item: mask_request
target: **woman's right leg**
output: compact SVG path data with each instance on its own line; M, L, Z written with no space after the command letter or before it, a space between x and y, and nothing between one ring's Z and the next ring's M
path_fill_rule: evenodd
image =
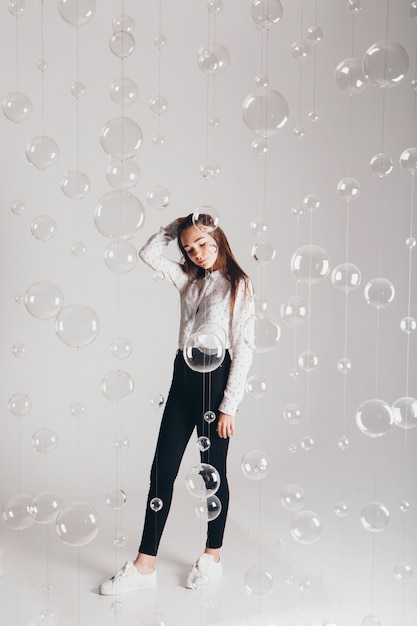
M183 360L177 357L175 361L173 380L166 404L162 419L150 476L150 486L148 494L144 525L141 543L139 549L139 556L135 563L138 567L145 566L145 561L140 555L155 557L157 553L159 545L171 505L174 482L177 476L184 452L195 425L193 417L187 409L185 400L186 392L184 381ZM155 511L155 506L150 506L155 498L161 499L162 507ZM148 558L148 566L150 562Z

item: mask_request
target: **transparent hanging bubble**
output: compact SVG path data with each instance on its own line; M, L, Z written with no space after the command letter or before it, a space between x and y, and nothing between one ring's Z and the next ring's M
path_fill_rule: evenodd
M132 159L122 161L116 160L111 161L107 167L106 172L106 177L110 185L117 190L126 190L134 187L138 184L140 177L140 169L137 163Z
M409 6L409 17L412 19L417 21L417 2L414 0Z
M303 199L303 207L307 210L311 212L312 212L320 208L321 202L319 196L315 194L306 194Z
M404 150L401 155L399 161L401 168L405 171L413 175L417 172L417 148L409 148Z
M132 344L130 340L124 337L115 338L111 343L110 347L110 351L113 356L118 359L123 359L127 358L131 355L133 348Z
M350 96L356 95L364 91L368 83L368 79L363 70L362 60L357 58L346 58L337 65L334 76L335 82L338 88L343 92Z
M306 131L303 127L299 126L298 126L293 129L293 131L294 137L299 140L300 139L304 138L305 134L306 136Z
M32 221L30 228L32 234L36 239L40 241L45 242L53 238L56 234L57 226L55 220L49 216L45 215L40 215Z
M24 530L28 528L33 524L34 520L30 513L30 504L32 497L26 494L17 494L8 499L3 505L2 510L2 519L9 527L15 530Z
M204 571L196 570L190 574L190 582L191 586L194 590L201 591L208 587L210 580L209 575Z
M255 294L254 299L255 310L257 314L263 314L268 310L269 304L268 300L262 295Z
M117 241L111 243L105 248L104 255L104 260L107 267L112 271L118 273L126 273L134 269L137 263L138 255L136 247L128 241Z
M400 505L400 508L401 512L405 513L409 511L411 507L410 502L403 500Z
M103 195L98 202L95 209L94 218L95 225L100 233L106 237L119 240L124 240L133 238L143 225L145 217L145 211L142 203L137 196L128 191L112 191Z
M24 93L15 91L8 94L3 100L2 107L3 112L7 119L16 123L20 123L29 118L32 112L32 103L29 97Z
M86 247L84 243L80 241L77 241L72 245L71 250L72 254L76 257L80 257L84 255L86 251Z
M409 564L405 563L401 563L394 567L394 575L395 579L399 582L409 582L413 578L414 574L413 568Z
M149 504L150 508L155 512L156 512L160 511L163 507L163 502L160 498L156 497L152 499Z
M165 136L160 133L158 133L152 137L152 141L154 146L158 148L161 147L165 144Z
M241 464L241 468L245 477L251 480L262 480L267 476L270 470L270 463L265 453L259 450L251 450L242 457Z
M326 278L330 270L330 260L326 251L318 245L306 245L299 248L294 254L291 260L291 271L298 282L309 285L317 284Z
M258 29L263 30L268 30L271 26L279 21L283 14L283 9L280 0L253 0L251 7L251 18Z
M223 0L207 0L207 9L209 13L217 15L223 11Z
M288 448L288 451L292 454L294 454L297 450L297 445L295 444L290 444Z
M272 591L274 584L273 577L271 573L256 566L252 566L244 575L244 589L249 596L260 599L265 597Z
M290 370L289 375L291 379L296 380L299 378L300 374L300 370L298 368L294 368Z
M59 155L59 148L54 139L48 136L37 136L30 140L26 148L26 156L30 163L37 168L42 170L52 166L57 162Z
M408 237L405 243L407 247L411 250L415 248L417 244L417 240L413 237Z
M358 13L362 8L362 0L347 0L347 9L349 13L354 14Z
M122 370L114 370L105 375L102 380L102 392L107 399L114 402L122 401L128 399L132 394L134 390L134 383L130 374Z
M152 208L159 209L164 209L168 207L171 201L171 194L169 190L165 186L161 185L157 185L148 190L146 196L147 202Z
M339 449L344 450L348 449L350 446L350 440L346 435L342 435L338 440L337 444L339 448Z
M79 81L74 81L71 85L71 93L77 100L85 94L86 89L85 84Z
M283 416L286 421L291 424L297 424L301 422L303 418L303 415L301 406L295 403L291 403L286 405L283 411Z
M48 428L41 428L34 433L32 437L32 444L35 450L40 453L44 453L52 451L57 447L58 443L58 437L55 431Z
M367 504L361 509L360 516L360 520L364 528L372 532L380 532L385 529L389 522L390 518L389 512L385 505L379 502L374 501Z
M96 312L90 307L78 304L76 305L69 305L63 308L57 317L55 325L55 330L58 337L65 345L77 348L86 346L90 344L97 338L99 331L99 319Z
M372 615L368 615L363 618L362 622L362 626L381 626L381 622L380 622L379 618L376 617Z
M204 420L209 424L216 420L216 414L212 411L209 410L204 413Z
M250 228L252 232L257 238L262 239L263 239L268 230L269 226L268 222L262 219L253 219L250 225Z
M346 374L350 372L352 368L352 363L350 359L346 358L341 358L337 363L337 367L338 371L344 374Z
M152 407L159 408L163 406L165 400L162 394L157 394L155 395L150 397L149 399L149 403Z
M315 512L308 510L302 510L295 513L292 518L290 524L290 532L293 539L299 543L306 545L312 544L319 540L322 532L322 523L319 517Z
M310 121L314 123L318 121L319 117L318 113L316 111L312 110L308 112L308 119L309 117Z
M204 463L202 463L189 470L186 476L186 487L191 495L197 498L206 498L215 494L220 486L220 476L217 470L212 465Z
M402 45L397 42L390 40L383 40L376 43L369 47L363 57L363 69L371 84L383 88L389 88L398 84L405 76L409 68L409 60L407 52Z
M21 358L25 357L27 353L27 349L25 345L22 343L17 343L12 346L12 354L17 358Z
M275 259L276 255L276 250L274 246L268 241L263 240L256 243L252 248L252 256L257 263L262 266L265 266Z
M137 123L130 118L123 116L119 116L108 121L103 127L101 131L100 139L103 150L109 155L118 160L124 160L134 157L137 153L141 145L143 138L141 129Z
M194 212L192 218L194 226L201 231L207 233L211 233L219 226L220 218L219 214L216 208L210 205L202 205L197 208Z
M382 278L375 278L368 282L364 290L364 295L366 302L377 309L382 308L390 304L393 300L395 296L395 290L393 284L388 279Z
M114 613L116 615L121 615L123 612L124 606L122 602L117 600L115 601L113 601L110 606L112 613Z
M50 491L44 491L39 493L31 499L29 506L29 512L35 522L42 524L48 524L55 521L58 514L62 509L61 499L54 493Z
M396 425L405 430L413 428L417 426L417 399L407 396L396 399L392 405L393 420Z
M281 335L281 331L278 323L272 316L260 314L250 317L247 321L244 328L244 338L248 346L257 353L264 353L269 351L274 348L277 344Z
M20 200L13 200L10 207L12 212L16 215L19 216L23 213L26 207L26 203L24 201Z
M305 502L305 493L304 489L300 486L296 484L290 484L283 488L280 497L281 503L284 508L289 511L298 511L304 508Z
M349 177L340 180L337 186L337 193L340 198L347 201L351 201L358 197L360 190L360 186L358 181L354 178Z
M209 438L205 436L199 436L196 442L196 445L197 449L201 452L205 452L210 449L211 443L211 442Z
M16 416L21 417L27 415L30 411L32 407L32 402L30 396L24 393L16 393L9 398L8 404L8 408L11 413Z
M414 91L417 91L417 79L412 79L410 83L411 87Z
M213 521L218 518L220 514L222 509L222 505L220 499L215 495L208 496L210 497L198 499L194 507L195 512L198 518L203 520L209 522Z
M113 101L118 105L129 105L135 102L137 98L138 94L138 86L134 80L126 76L122 76L113 81L110 87L110 95Z
M126 494L123 490L119 489L114 489L106 495L106 503L111 509L116 510L121 510L126 503Z
M159 33L159 34L155 36L153 40L154 44L158 49L162 49L166 44L167 43L167 39L166 36L161 33Z
M323 33L322 29L318 26L308 27L306 34L306 37L309 42L314 45L319 43L323 38Z
M314 446L314 442L313 438L309 436L306 436L301 440L300 445L301 449L303 449L305 451L310 451Z
M215 178L219 175L221 171L221 167L218 163L214 161L210 161L200 166L200 173L202 177L206 179L211 178Z
M314 352L310 351L305 351L299 355L297 362L300 369L306 372L310 372L317 368L318 364L318 357Z
M25 0L9 0L8 5L8 9L11 15L16 18L19 18L23 16L26 9L26 4Z
M361 284L361 273L358 267L351 263L343 263L336 266L331 273L331 282L335 288L343 293L347 294L356 289Z
M345 502L341 501L337 503L336 504L334 508L335 515L342 518L346 516L348 513L348 506Z
M130 32L124 31L117 31L110 36L109 43L109 47L112 53L116 56L120 58L125 58L129 56L134 52L136 44L134 36Z
M401 330L405 333L409 334L415 331L417 327L417 322L415 318L411 317L405 317L401 319L400 326Z
M299 584L299 591L304 594L310 592L312 588L312 584L311 581L307 580L301 580Z
M168 101L163 95L159 94L152 97L149 102L150 110L154 113L158 115L162 115L167 111L168 107Z
M99 517L97 512L92 506L87 503L79 501L74 501L66 507L58 514L56 522L56 530L58 535L63 542L69 546L80 547L86 545L96 538L99 528Z
M222 363L225 356L225 349L223 344L219 337L214 333L197 332L191 335L183 349L183 354L186 364L194 371L202 373L206 373L216 370Z
M363 433L372 438L377 438L385 435L394 423L393 412L390 405L381 399L371 399L364 402L357 408L355 416L357 426Z
M265 380L262 376L258 375L252 375L247 379L246 384L246 390L247 394L256 399L260 399L266 394L267 390L267 384Z
M130 439L126 436L122 436L115 438L113 441L113 448L118 452L122 452L127 450L130 446Z
M77 170L73 170L64 174L61 184L61 189L66 196L72 199L81 199L87 196L90 191L91 184L89 178L84 172Z
M94 18L96 10L96 5L95 0L58 0L58 9L60 14L64 21L75 27L87 24L89 22Z
M281 318L282 318L284 322L290 326L295 327L299 326L307 320L309 315L309 308L308 301L301 296L292 296L294 297L289 297L281 304L280 309Z
M63 307L64 299L62 292L55 284L45 281L39 281L41 282L35 283L28 288L24 296L24 301L27 311L34 317L38 319L45 320L56 317L62 308Z
M85 405L79 402L76 402L71 405L70 410L70 411L73 416L78 418L83 416L86 410Z
M243 102L242 109L243 121L248 128L259 135L263 138L277 134L286 123L289 116L289 108L288 103L284 96L278 91L267 88L259 88L247 96Z
M115 32L123 31L131 33L135 31L135 22L133 18L129 15L123 14L113 19L112 25L114 33Z
M208 46L204 45L199 48L197 55L197 63L200 70L207 75L212 75L220 73L224 71L228 68L230 61L230 55L228 49L221 42L214 42L213 44Z
M263 138L257 138L252 141L251 146L253 153L258 157L264 156L268 151L268 143L266 139L262 137Z
M48 67L48 64L46 60L44 59L42 59L38 61L37 65L38 69L42 72L46 71Z
M122 532L120 532L114 537L113 541L114 545L118 548L122 548L126 546L128 541L128 537L126 533Z
M310 57L311 53L311 48L310 44L308 40L299 40L292 43L290 47L290 55L293 60L297 62L302 62L306 60Z
M370 161L370 168L372 173L379 178L383 178L392 172L393 168L393 162L389 155L380 153L373 156Z

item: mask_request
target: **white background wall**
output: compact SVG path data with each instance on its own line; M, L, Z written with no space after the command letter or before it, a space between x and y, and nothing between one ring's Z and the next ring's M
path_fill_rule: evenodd
M414 625L417 618L415 577L403 584L394 579L393 568L404 561L416 570L416 433L393 425L382 438L364 436L355 423L356 408L367 399L380 398L391 404L403 395L417 397L416 335L400 331L401 318L416 315L416 251L410 252L404 241L415 232L415 179L398 164L402 151L416 145L416 93L411 84L416 75L416 8L410 17L408 0L363 0L362 11L350 12L345 1L315 0L283 2L283 18L262 34L250 17L251 2L228 1L214 20L203 2L98 1L94 19L77 29L61 19L57 2L28 0L22 16L16 21L3 2L1 21L2 99L17 89L29 97L34 107L29 118L18 125L1 115L2 227L1 255L3 306L1 333L3 418L1 428L2 502L20 492L33 495L48 489L59 495L64 507L79 497L97 508L101 529L95 541L102 555L113 550L110 527L133 526L127 549L134 552L160 414L148 401L160 392L166 398L176 346L178 303L174 288L158 282L141 262L126 275L109 271L102 257L109 242L94 226L94 211L99 198L111 189L105 174L109 159L99 141L105 122L123 113L109 95L110 84L123 73L137 82L139 97L123 111L143 129L143 143L135 158L142 172L138 186L131 190L145 206L145 225L131 241L137 249L158 227L207 203L216 207L235 254L253 279L257 293L268 300L270 311L283 331L278 345L268 353L255 355L252 373L263 375L269 387L263 399L244 397L229 458L233 494L231 518L252 544L248 567L259 552L274 559L277 590L296 563L314 580L323 578L334 588L327 599L334 621L351 625L374 613L384 624ZM66 346L55 334L54 320L42 321L31 316L20 299L37 281L51 281L63 291L65 303L92 306L100 321L100 332L94 343L79 349ZM344 58L361 58L371 45L387 38L403 45L411 63L403 81L385 90L371 84L361 93L350 97L335 85L334 70ZM289 103L289 121L269 142L267 157L257 157L250 146L255 136L242 121L242 105L260 73L268 73L270 87L281 92ZM297 247L313 242L327 250L332 268L346 260L347 241L349 261L361 268L362 284L347 297L333 286L330 277L311 288L295 281L289 263ZM282 488L294 482L306 489L306 508L315 511L323 523L322 537L306 553L289 535L290 514L279 504ZM230 52L230 66L214 78L207 78L197 66L197 51L209 38L221 41ZM136 50L122 61L108 49L113 19L124 13L134 18ZM53 137L59 146L58 162L42 171L29 163L24 150L33 137L43 134ZM125 402L113 403L101 391L102 376L115 369L124 369L134 378L135 391ZM254 447L266 452L272 470L261 486L243 477L239 459ZM262 268L250 253L256 239L249 225L256 217L268 222L267 239L276 247L276 259ZM310 300L310 321L295 330L280 318L281 302L297 293ZM361 507L376 499L390 510L390 525L381 533L369 533L360 524ZM390 306L377 310L364 300L364 286L378 276L392 281L396 296ZM67 198L60 188L65 172L78 168L91 179L91 192L80 201ZM316 24L324 35L303 64L291 59L290 46ZM44 426L57 432L57 449L44 455L33 448L31 435ZM56 235L45 243L32 236L31 223L41 214L56 220ZM316 371L290 378L299 354L310 347L320 359ZM147 204L146 193L158 183L171 191L170 207L158 211ZM350 175L360 182L360 195L349 204L336 195L337 182ZM381 151L392 157L393 171L381 180L370 171L370 159ZM20 419L8 410L8 400L16 393L29 394L32 410ZM104 497L117 486L127 493L127 506L116 518ZM122 336L133 342L132 356L118 362L110 352L111 341ZM292 211L308 193L320 196L320 209L297 217ZM302 407L304 421L294 426L283 420L283 408L293 401ZM149 110L149 99L158 93L158 81L169 108L160 118ZM222 169L218 177L205 181L198 169L208 160L217 160ZM28 551L39 541L39 524L18 534ZM111 443L120 433L129 436L131 447L118 456ZM212 101L221 124L215 129L207 123L207 90ZM337 361L346 354L354 366L346 377L337 370ZM85 95L77 100L70 92L76 78L85 84ZM184 460L181 479L198 458L192 447ZM69 410L74 401L84 403L86 412L78 421ZM344 500L350 508L343 520L334 514L335 503ZM86 253L76 258L70 250L76 240L85 243ZM159 150L151 142L159 127L167 142ZM3 523L4 545L16 540L16 533ZM27 204L19 217L9 209L18 198ZM168 40L160 52L152 40L161 31ZM18 359L11 350L16 343L24 344L27 355ZM305 452L300 444L305 435L314 438L314 448ZM48 546L59 553L60 543L52 529ZM181 529L185 520L175 508L172 524ZM336 444L343 434L352 442L344 452ZM296 580L295 606L306 602ZM309 602L316 612L321 603L313 593ZM44 552L34 552L34 562L44 563ZM412 505L406 514L399 509L404 499ZM295 127L305 128L305 137L296 139ZM44 73L36 67L42 57L48 64ZM320 116L314 124L307 115L313 109ZM288 607L288 624L297 619ZM20 623L12 609L11 623Z

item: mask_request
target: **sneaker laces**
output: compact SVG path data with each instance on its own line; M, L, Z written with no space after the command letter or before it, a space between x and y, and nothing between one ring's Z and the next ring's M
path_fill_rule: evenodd
M113 580L116 581L117 581L125 577L129 574L130 565L127 561L115 576Z

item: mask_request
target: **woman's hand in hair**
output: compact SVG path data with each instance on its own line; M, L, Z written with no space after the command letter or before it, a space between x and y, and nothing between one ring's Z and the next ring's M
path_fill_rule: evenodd
M235 420L234 416L222 413L219 414L217 425L217 433L220 438L228 438L235 434Z

